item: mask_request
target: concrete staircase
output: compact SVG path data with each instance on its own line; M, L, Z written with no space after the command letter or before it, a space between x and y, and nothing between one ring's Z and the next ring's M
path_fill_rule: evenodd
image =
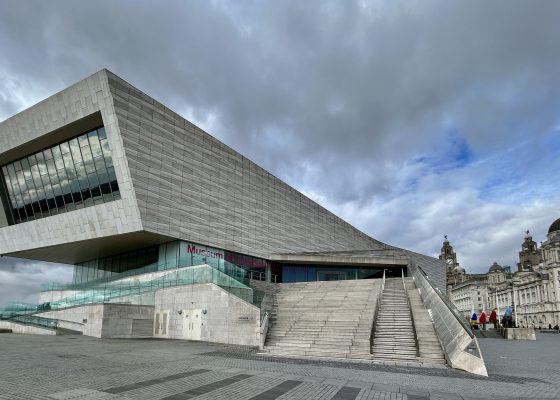
M274 305L271 317L271 326L268 332L264 350L273 355L326 357L343 358L357 358L370 359L370 338L377 298L381 289L381 280L365 280L352 280L282 284L275 296Z
M446 364L444 354L434 329L430 314L423 304L420 296L412 278L405 278L406 291L401 278L391 278L386 280L385 288L382 295L373 334L372 359L382 361L418 362L426 364Z
M401 278L390 278L386 280L385 287L381 298L375 325L372 350L372 359L376 360L407 361L417 362L418 355L414 329L407 294L404 288Z

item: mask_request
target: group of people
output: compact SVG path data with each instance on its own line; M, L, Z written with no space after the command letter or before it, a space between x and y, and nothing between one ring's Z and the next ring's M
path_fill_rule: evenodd
M516 327L514 323L513 316L513 312L511 307L507 306L502 317L500 321L498 321L498 316L497 312L495 308L491 311L489 318L484 310L480 312L480 315L473 311L470 321L471 328L475 330L481 329L482 330L486 330L486 325L488 322L494 325L494 329L498 329L499 324L500 325L507 328L511 328ZM553 327L550 323L547 329L560 331L560 327L557 325ZM541 331L541 325L537 328Z
M473 329L479 329L486 330L486 325L488 322L494 325L494 329L498 329L498 317L497 310L494 308L491 312L489 318L484 310L478 315L474 311L471 317L470 322ZM512 313L512 309L508 306L504 312L501 323L504 326L509 327L513 327Z

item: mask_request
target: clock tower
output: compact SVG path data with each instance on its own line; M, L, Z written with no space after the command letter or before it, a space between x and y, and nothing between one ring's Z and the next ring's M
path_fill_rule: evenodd
M457 256L452 246L447 238L447 235L444 235L444 241L438 258L446 263L447 291L449 294L452 286L465 280L465 271L459 264L457 260Z

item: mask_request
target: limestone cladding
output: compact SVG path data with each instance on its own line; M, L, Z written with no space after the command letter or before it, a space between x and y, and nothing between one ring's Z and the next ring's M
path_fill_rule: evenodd
M111 95L109 89L106 72L103 70L54 95L5 121L0 124L0 165L10 161L19 146L29 146L29 143L50 134L74 122L98 112L101 116L113 155L113 159L122 200L105 203L20 224L4 227L0 231L0 254L38 248L138 231L142 230L140 216L134 193ZM55 145L55 138L49 145ZM41 150L36 147L33 151Z
M98 248L88 247L89 254L83 254L84 246L79 245L93 239L146 231L157 235L141 235L153 242L176 238L263 258L279 253L302 252L396 249L368 236L202 130L108 71L102 70L1 123L0 124L0 165L37 150L38 142L46 146L56 144L61 134L99 114L109 140L122 199L11 226L0 228L0 254L14 253L29 258L71 263L84 261L83 257L94 257ZM437 285L444 290L445 268L441 261L398 248L414 263L422 265ZM75 252L68 256L61 255L56 246L71 243Z
M152 337L154 308L153 306L144 306L128 304L105 304L104 308L101 338L145 338Z
M116 114L144 227L148 231L255 256L266 257L272 253L311 251L370 249L385 248L384 244L366 235L232 149L116 76L108 72L109 87L113 96Z
M103 321L103 304L97 304L95 305L88 305L59 310L45 312L37 314L37 316L47 318L59 320L62 327L80 331L85 335L94 337L101 338Z
M180 287L163 289L156 292L155 301L155 312L167 310L169 314L169 321L167 338L174 339L184 339L185 310L206 310L202 312L202 323L200 340L209 342L252 346L259 347L260 339L260 309L244 301L213 284L198 284L185 287Z
M45 329L33 326L26 325L10 322L11 321L0 320L0 329L8 329L12 330L12 333L27 334L50 335L56 335L56 331L51 329Z
M94 305L88 305L53 311L44 312L36 315L41 317L55 319L59 321L59 326L63 328L79 331L85 335L100 338L140 338L151 337L151 331L153 320L153 306L146 306L127 304L98 304ZM139 334L133 331L133 325L139 325L137 321L142 321L144 326L150 327L142 329Z

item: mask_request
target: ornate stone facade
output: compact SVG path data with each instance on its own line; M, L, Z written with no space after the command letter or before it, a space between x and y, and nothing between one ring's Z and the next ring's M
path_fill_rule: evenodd
M491 309L496 308L499 315L503 314L504 309L508 306L513 307L516 324L522 327L550 328L560 324L560 218L552 223L549 229L546 241L539 248L528 231L525 236L519 256L518 271L512 274L510 267L502 267L496 263L491 266L487 274L471 275L463 274L461 282L454 283L448 290L449 297L460 311L466 315L484 310L488 313Z
M449 295L449 290L452 286L465 281L468 278L465 274L465 269L461 267L457 259L457 255L449 241L446 234L444 237L444 241L438 258L446 263L446 288Z

